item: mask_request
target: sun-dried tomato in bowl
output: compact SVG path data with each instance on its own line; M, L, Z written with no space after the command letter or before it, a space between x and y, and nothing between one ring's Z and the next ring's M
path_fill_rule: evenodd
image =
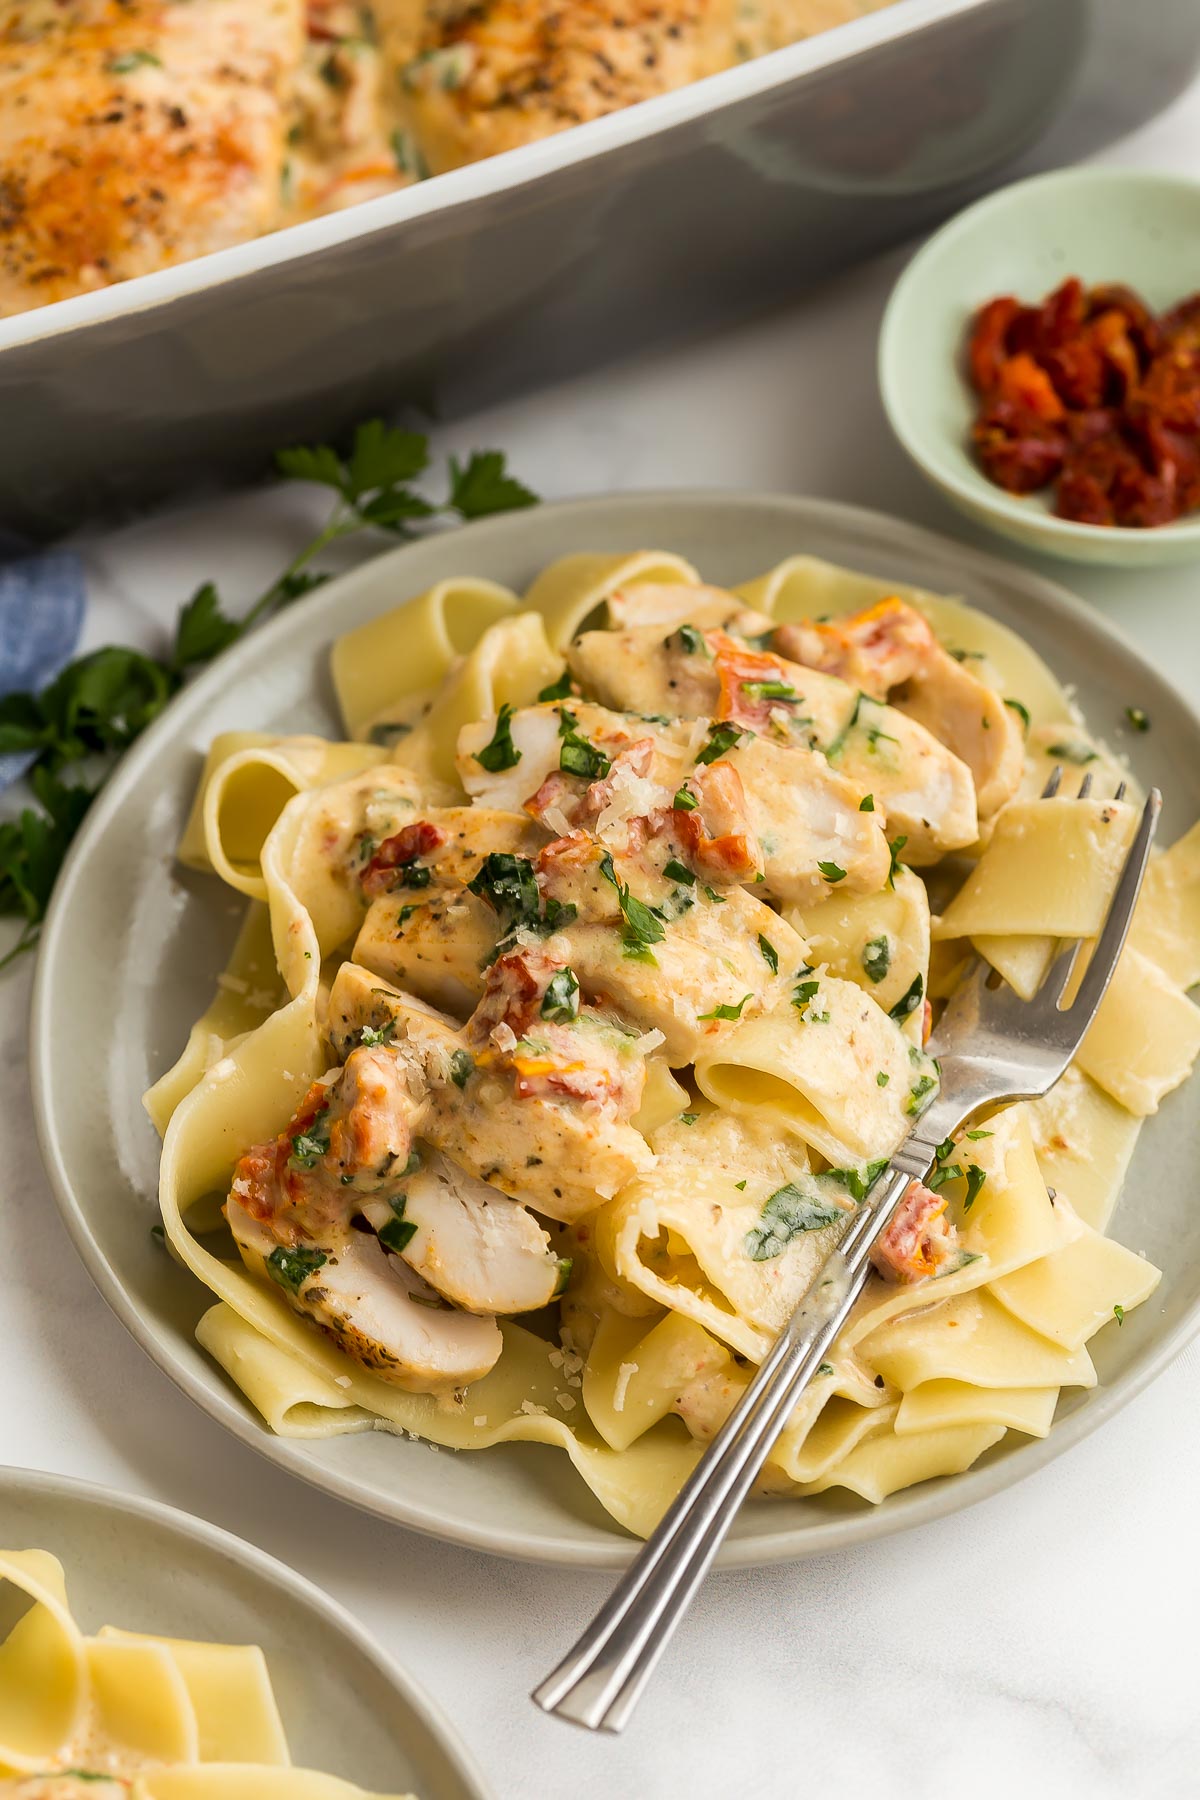
M1004 295L985 304L972 320L967 347L967 371L981 402L972 430L973 449L988 478L1011 493L1026 495L1054 484L1057 516L1086 524L1140 528L1166 524L1200 507L1200 293L1157 316L1131 288L1116 284L1089 288L1073 276L1035 307Z

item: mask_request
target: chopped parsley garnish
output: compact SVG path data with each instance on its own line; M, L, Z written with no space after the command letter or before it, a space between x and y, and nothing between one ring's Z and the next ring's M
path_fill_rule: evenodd
M844 1188L857 1203L864 1200L871 1188L887 1166L887 1158L872 1160L859 1168L831 1169L826 1172L826 1178Z
M611 767L610 759L576 732L577 718L566 706L559 706L560 723L558 736L561 740L559 766L561 771L590 780L601 779L607 775Z
M330 1143L326 1120L327 1106L317 1116L305 1131L292 1137L291 1142L292 1148L289 1160L291 1167L298 1169L313 1169L329 1150Z
M699 804L697 799L685 786L681 786L674 795L673 802L673 809L688 812L696 810Z
M861 953L861 961L864 971L872 983L877 984L888 974L890 967L890 941L887 935L882 935L867 942Z
M1047 755L1081 766L1097 759L1097 752L1079 741L1071 740L1056 743L1047 747Z
M1004 705L1010 708L1018 715L1022 722L1023 731L1027 733L1031 722L1031 716L1028 708L1018 699L1007 697L1004 700Z
M739 684L742 690L753 698L771 699L787 703L798 703L802 698L791 684L777 679L761 681L743 681Z
M822 1362L818 1367L816 1371L816 1376L831 1376L835 1373L833 1365L827 1362Z
M726 897L710 886L704 885L703 891L708 900L713 904L725 904Z
M938 1084L936 1076L929 1074L922 1074L910 1090L909 1099L905 1110L910 1117L917 1117L922 1113Z
M889 1011L889 1017L897 1021L903 1021L922 1004L924 989L923 976L918 973L906 991Z
M1131 726L1139 732L1146 732L1150 727L1150 721L1149 716L1144 709L1139 706L1131 705L1125 709L1127 718Z
M417 904L404 904L399 910L397 917L397 926L402 927L415 912L419 910Z
M968 1164L966 1171L967 1186L963 1206L964 1213L969 1212L983 1187L987 1178L986 1171L976 1164Z
M695 874L677 859L672 858L665 864L663 872L666 877L674 881L690 886L694 885L696 880Z
M689 623L680 625L677 631L667 638L666 645L669 647L677 641L688 654L701 654L711 660L711 653L701 631Z
M130 73L141 67L163 67L161 60L156 54L145 49L134 49L113 57L105 63L105 67L108 72L116 74Z
M398 886L410 889L420 889L431 885L432 872L429 866L413 862L398 866L396 873Z
M696 762L699 766L712 764L737 744L744 734L742 728L732 723L710 725L707 742L696 756Z
M995 1134L990 1130L980 1128L977 1128L966 1131L965 1135L968 1140L977 1141L991 1137Z
M303 1283L328 1261L326 1253L314 1247L297 1246L289 1249L278 1245L266 1259L266 1267L272 1279L279 1285L294 1294L298 1293Z
M513 768L521 761L522 753L514 744L511 733L511 723L515 710L509 703L503 703L499 709L494 734L489 743L475 754L475 760L488 772L497 773Z
M396 1019L391 1019L378 1029L368 1025L363 1027L360 1034L360 1044L364 1047L388 1046L393 1040L397 1027Z
M689 1127L695 1124L699 1117L698 1113L685 1111L678 1115L679 1122Z
M537 919L540 911L540 896L532 863L527 859L508 852L491 852L484 857L479 870L468 886L468 891L483 899L511 923L528 924Z
M802 1008L808 1005L815 997L819 991L819 980L813 979L799 983L793 991L792 1004L798 1008Z
M457 1049L452 1054L450 1060L450 1077L455 1086L462 1090L475 1070L474 1058L464 1049Z
M764 1204L759 1221L744 1237L745 1248L751 1260L758 1262L775 1258L799 1235L824 1228L846 1218L845 1209L836 1202L821 1199L819 1190L806 1192L794 1183L789 1183L774 1192Z
M1119 1327L1122 1326L1125 1314L1125 1310L1121 1304L1115 1304L1113 1308L1113 1315Z
M622 882L616 872L611 854L606 852L600 863L601 874L616 888L619 906L624 920L621 934L625 955L630 958L653 963L655 960L649 946L665 938L665 925L645 903L633 896L627 884Z
M817 866L823 877L831 884L835 884L845 879L847 871L835 862L831 861L819 861Z
M578 1017L580 984L573 970L568 967L558 971L549 982L542 1000L539 1016L553 1022L568 1023Z
M760 951L767 965L773 974L778 973L779 961L777 951L771 942L762 934L758 934L757 940Z
M887 887L894 888L895 883L895 875L902 867L899 858L899 854L906 845L908 840L907 835L899 835L893 840L889 841L890 864L887 879Z
M889 1084L890 1076L887 1072L881 1070L877 1072L876 1080L879 1087L885 1087Z
M561 1257L559 1261L559 1270L551 1298L560 1296L566 1291L570 1281L573 1267L573 1259L569 1257Z
M740 1019L745 1006L754 996L748 992L736 1005L726 1003L717 1005L712 1011L696 1015L699 1020L713 1020L736 1021Z
M571 677L569 669L564 667L563 673L557 681L546 686L539 691L537 696L538 702L550 702L564 700L571 696Z
M927 1176L925 1184L931 1192L939 1192L948 1182L962 1178L965 1173L964 1167L958 1163L948 1163L940 1165Z
M860 803L858 810L862 813L873 813L875 809L874 799L872 794L867 794Z
M418 1228L416 1224L405 1219L406 1200L404 1196L400 1196L390 1201L395 1216L378 1229L377 1234L379 1241L385 1249L396 1254L401 1254L415 1235Z
M744 1178L734 1184L737 1191L744 1191L747 1185L747 1178Z

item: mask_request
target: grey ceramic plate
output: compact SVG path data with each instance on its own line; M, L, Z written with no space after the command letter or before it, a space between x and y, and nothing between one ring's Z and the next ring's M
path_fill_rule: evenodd
M258 1645L264 1650L295 1765L323 1770L383 1792L413 1791L422 1800L489 1800L484 1786L454 1742L444 1718L344 1610L285 1565L223 1531L172 1508L60 1476L9 1468L0 1472L0 1548L49 1550L64 1563L72 1611L85 1632L107 1624L169 1636Z
M141 1092L173 1061L208 998L234 934L239 908L212 880L179 873L171 859L209 739L234 726L331 733L338 729L326 664L334 636L453 573L479 573L521 589L541 566L572 550L675 549L718 583L747 577L798 551L964 597L1020 631L1077 692L1093 726L1117 745L1131 698L1151 713L1155 729L1130 745L1140 778L1164 788L1166 842L1200 815L1200 720L1150 666L1069 593L1022 570L880 515L817 500L701 492L648 494L560 503L474 525L388 554L337 581L234 649L181 696L125 760L92 810L61 878L44 935L33 1009L32 1071L41 1148L70 1233L102 1292L145 1349L185 1392L244 1441L317 1486L382 1516L450 1540L522 1558L614 1568L630 1558L632 1543L600 1509L558 1451L515 1445L473 1454L432 1454L421 1444L376 1433L312 1442L275 1438L193 1341L193 1327L210 1297L152 1243L158 1143L140 1105ZM1171 1097L1143 1134L1113 1229L1166 1271L1155 1298L1095 1345L1101 1385L1065 1398L1050 1438L1034 1444L1010 1437L968 1474L906 1490L875 1510L849 1496L748 1504L722 1554L726 1565L750 1565L845 1547L943 1514L1003 1488L1079 1440L1148 1381L1200 1326L1200 1214L1187 1198L1200 1147L1200 1089Z

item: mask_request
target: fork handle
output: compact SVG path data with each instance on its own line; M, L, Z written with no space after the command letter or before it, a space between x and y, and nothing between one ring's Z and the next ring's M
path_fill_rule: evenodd
M823 1268L821 1278L781 1333L748 1388L589 1628L531 1697L543 1709L591 1729L619 1732L626 1724L645 1685L666 1648L796 1402L811 1381L870 1275L870 1250L886 1228L911 1180L926 1175L936 1158L935 1145L913 1135L901 1147Z

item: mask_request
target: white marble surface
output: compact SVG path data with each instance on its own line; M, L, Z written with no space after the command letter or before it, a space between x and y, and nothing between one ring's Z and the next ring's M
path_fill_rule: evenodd
M5 1461L74 1473L168 1500L242 1533L306 1572L355 1610L450 1712L503 1800L537 1800L566 1791L587 1800L789 1800L802 1794L886 1800L1179 1797L1200 1793L1194 1621L1200 1606L1195 1497L1200 1488L1200 1428L1190 1386L1200 1370L1195 1346L1107 1428L1040 1475L957 1518L844 1556L710 1581L635 1722L622 1740L592 1740L536 1712L524 1696L603 1598L606 1578L518 1566L450 1549L382 1526L301 1487L232 1441L175 1392L105 1308L60 1228L34 1144L24 1072L28 967L0 986L0 1057L7 1124L0 1229L5 1265L5 1354L0 1361L0 1453ZM967 531L919 482L888 438L874 388L872 343L899 255L853 273L753 327L497 409L438 436L439 451L495 443L510 450L516 469L546 496L652 485L702 484L816 492L878 506L965 536ZM151 641L200 578L217 576L232 600L250 596L299 539L311 497L296 491L182 509L86 545L93 596L88 641ZM1200 699L1200 636L1192 622L1197 572L1140 577L1059 571ZM1200 151L1200 88L1109 159L1194 171Z

